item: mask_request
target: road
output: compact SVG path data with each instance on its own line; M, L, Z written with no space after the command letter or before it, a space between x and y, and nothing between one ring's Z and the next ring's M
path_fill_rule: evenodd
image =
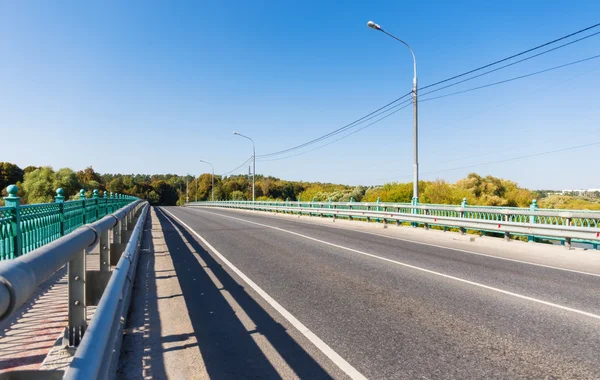
M159 211L164 223L171 223L180 231L204 262L217 264L248 296L290 334L283 339L263 331L271 346L299 377L345 377L381 379L486 378L600 378L600 276L550 268L389 238L306 222L307 218L300 220L224 209L164 207ZM312 363L312 372L301 372L308 362ZM186 271L201 271L201 267L189 265ZM196 295L188 303L200 302ZM263 377L258 366L256 377ZM199 340L211 338L204 334Z

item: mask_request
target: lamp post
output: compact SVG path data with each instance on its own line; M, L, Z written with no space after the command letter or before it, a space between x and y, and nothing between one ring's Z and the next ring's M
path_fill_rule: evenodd
M253 146L253 157L252 155L253 161L253 167L252 186L252 198L253 204L255 201L255 173L256 175L255 167L255 144L253 140L250 137L246 136L234 131L233 134L236 135L243 137L251 141Z
M200 160L200 162L205 163L211 166L212 170L211 185L211 201L214 202L214 167L210 162L202 160Z
M370 20L366 25L371 28L382 32L405 45L411 52L413 59L414 67L413 88L412 92L414 108L414 160L413 177L414 175L413 184L413 193L412 204L418 204L418 181L419 177L418 160L418 111L417 88L417 75L416 58L413 50L407 43L384 30L377 24Z

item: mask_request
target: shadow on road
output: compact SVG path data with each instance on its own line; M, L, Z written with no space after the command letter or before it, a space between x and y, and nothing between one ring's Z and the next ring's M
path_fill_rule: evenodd
M162 212L157 212L174 266L197 340L208 374L213 378L280 378L281 374L265 354L254 338L254 334L262 335L299 378L319 379L332 377L288 333L284 327L277 322L228 273L192 236L185 228L176 221L166 217ZM227 291L255 326L255 330L249 332L224 295L223 290ZM186 337L171 337L168 339L182 339ZM193 250L201 259L194 257ZM174 224L180 231L173 229ZM200 261L206 263L204 268Z
M125 361L121 360L117 373L117 378L130 379L150 378L155 379L167 379L167 375L163 356L164 350L161 344L161 319L158 311L157 278L155 267L155 249L151 232L153 228L152 219L149 212L144 229L143 244L141 248L132 295L136 295L139 297L132 297L127 324L128 332L124 335L121 356L128 358Z

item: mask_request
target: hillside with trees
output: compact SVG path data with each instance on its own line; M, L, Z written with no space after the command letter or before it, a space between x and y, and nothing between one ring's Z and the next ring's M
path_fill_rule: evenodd
M91 166L76 172L68 168L56 170L48 166L20 168L12 163L0 162L0 188L5 197L7 185L16 184L19 188L19 195L23 204L54 202L57 188L62 188L67 199L77 199L82 188L89 198L96 188L102 197L105 192L128 194L147 200L154 205L182 205L186 201L186 190L190 201L203 201L211 199L212 185L211 174L206 173L197 178L172 174L161 175L131 174L98 174ZM546 190L538 192L519 187L515 182L491 176L483 176L473 173L453 184L440 179L433 181L420 181L420 203L459 205L465 197L470 205L518 207L528 207L533 199L537 199L540 207L549 208L586 209L600 209L600 197L590 194L584 196L556 194ZM412 183L388 183L381 186L352 186L337 184L285 180L269 176L257 175L255 184L257 200L270 200L337 201L352 201L410 202L412 195ZM214 200L252 200L251 181L246 175L220 176L216 175L214 183Z

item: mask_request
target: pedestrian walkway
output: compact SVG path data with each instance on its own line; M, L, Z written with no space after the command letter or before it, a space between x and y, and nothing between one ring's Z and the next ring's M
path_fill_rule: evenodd
M174 229L167 226L164 231L153 207L146 223L133 292L128 321L124 337L118 377L134 379L145 378L161 379L166 378L182 379L205 378L207 374L198 345L170 252L165 240L165 234L174 233Z

